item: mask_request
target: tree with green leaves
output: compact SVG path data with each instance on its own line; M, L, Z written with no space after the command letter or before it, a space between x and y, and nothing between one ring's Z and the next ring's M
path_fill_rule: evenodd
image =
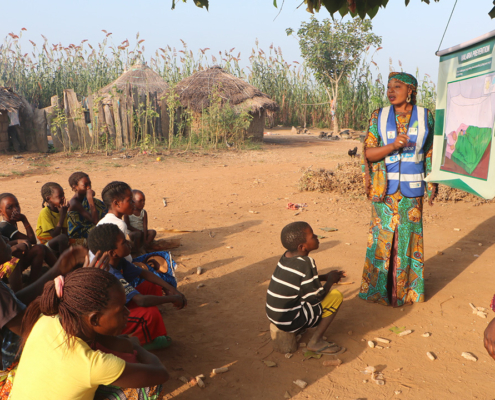
M336 113L338 105L339 85L343 79L347 79L358 66L364 54L372 47L379 47L381 43L381 38L372 32L372 25L370 20L363 20L356 18L347 22L326 19L320 22L314 16L309 23L303 22L297 33L302 57L307 65L314 73L315 78L324 86L327 94L333 119L333 129L336 134L339 129ZM286 32L291 35L293 31L289 28Z
M385 8L389 1L390 0L304 0L304 2L307 6L306 10L311 13L319 12L322 7L326 9L333 18L334 14L338 12L342 17L349 13L353 17L358 16L362 19L368 17L372 19L378 12L380 8ZM199 7L208 9L209 4L209 0L194 0L195 5ZM488 14L491 18L495 18L495 8L494 6ZM172 9L174 9L177 0L172 0ZM426 4L430 4L430 0L420 0ZM277 8L277 0L273 0L273 5ZM410 2L410 0L405 0L406 7ZM439 2L439 0L434 0L435 2ZM185 2L188 0L183 0L181 1ZM495 1L492 2L495 5Z

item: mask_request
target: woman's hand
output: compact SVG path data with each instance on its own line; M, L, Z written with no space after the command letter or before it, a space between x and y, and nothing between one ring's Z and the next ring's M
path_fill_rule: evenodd
M409 137L405 134L401 134L397 136L393 144L392 143L394 150L398 150L404 147L408 144L409 140Z

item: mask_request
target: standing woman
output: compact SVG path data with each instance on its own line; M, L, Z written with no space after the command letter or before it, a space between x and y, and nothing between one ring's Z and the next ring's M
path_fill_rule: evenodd
M436 184L424 183L424 178L431 172L434 123L432 114L428 109L416 106L417 79L408 73L391 72L389 76L387 94L391 105L374 111L371 117L368 133L364 142L363 165L366 192L372 203L372 211L363 276L359 297L368 301L396 307L411 303L424 301L424 286L423 271L424 267L422 210L424 193L426 188L430 206L436 192Z

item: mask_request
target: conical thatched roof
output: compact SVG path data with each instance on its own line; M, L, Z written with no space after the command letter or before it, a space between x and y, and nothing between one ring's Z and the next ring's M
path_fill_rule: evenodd
M14 111L19 109L23 105L22 100L20 96L14 93L11 88L4 87L0 87L0 110Z
M232 106L236 106L250 112L255 112L264 109L272 111L278 111L278 104L268 96L255 87L236 77L224 71L219 66L215 66L206 70L198 72L178 83L174 90L179 95L179 100L183 106L191 109L196 112L202 112L202 110L209 107L211 95L214 90L226 101L228 101Z
M106 94L111 92L114 87L123 92L128 82L134 88L138 89L139 94L156 93L161 93L168 89L168 85L164 79L157 73L147 66L139 63L137 63L124 73L117 79L113 82L100 90L100 93Z

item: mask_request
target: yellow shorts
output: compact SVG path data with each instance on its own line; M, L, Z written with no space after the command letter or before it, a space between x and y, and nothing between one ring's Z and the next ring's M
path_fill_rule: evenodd
M336 312L339 308L343 301L343 296L339 290L334 289L329 292L321 302L321 304L323 311L322 318L328 317Z

